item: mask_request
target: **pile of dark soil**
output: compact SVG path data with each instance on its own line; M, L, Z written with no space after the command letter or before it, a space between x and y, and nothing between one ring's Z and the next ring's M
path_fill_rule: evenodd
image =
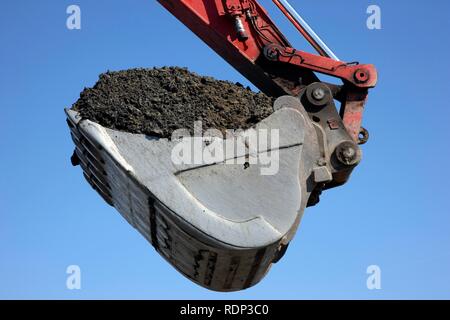
M272 113L273 99L262 93L256 93L238 83L234 84L230 82L202 76L189 72L186 68L170 67L149 69L133 69L115 72L107 72L99 76L99 80L93 88L87 88L80 95L80 99L71 107L81 113L82 117L91 120L109 128L132 133L141 133L154 136L170 138L173 131L177 129L185 128L190 130L192 135L195 121L202 120L203 130L214 128L223 132L227 129L248 129Z

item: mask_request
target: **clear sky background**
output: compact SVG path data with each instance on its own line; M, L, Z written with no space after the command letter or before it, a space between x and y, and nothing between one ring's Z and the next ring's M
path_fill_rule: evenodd
M16 1L2 2L0 17L0 165L0 298L60 298L231 299L260 298L268 299L351 298L370 299L389 298L450 298L449 136L450 116L448 94L450 90L449 1L325 0L291 0L295 6L342 60L375 63L380 73L379 85L371 94L363 124L371 131L371 141L363 147L364 159L346 186L326 192L318 206L307 209L299 231L285 256L258 286L236 293L218 293L209 291L188 281L160 257L146 241L112 208L105 204L83 179L80 168L71 167L69 159L73 149L63 110L76 101L82 88L94 85L99 74L107 70L173 65L185 66L198 73L247 84L248 82L153 0ZM264 0L274 19L295 46L310 51L295 30L276 10L269 0ZM366 28L366 10L369 4L378 4L382 10L382 30L371 31ZM73 264L80 265L82 273L82 290L66 290L66 267ZM66 29L66 7L71 4L80 5L82 14L82 30ZM366 268L373 264L380 266L382 273L382 290L366 289Z

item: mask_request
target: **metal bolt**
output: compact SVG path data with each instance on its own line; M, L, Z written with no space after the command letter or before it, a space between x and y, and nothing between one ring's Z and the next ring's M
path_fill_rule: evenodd
M347 148L342 151L343 156L347 159L352 159L356 155L356 151L352 148Z
M270 49L272 50L267 51L267 55L269 59L273 59L274 60L278 58L278 52L274 49Z
M357 164L360 160L360 155L357 148L358 148L354 143L350 142L347 141L340 144L336 149L336 156L339 161L340 162L345 165L351 166Z
M355 73L354 74L354 78L357 83L365 83L369 81L370 75L367 70L363 69L357 69Z
M320 87L314 89L312 93L313 98L318 101L324 99L325 95L326 94L324 89Z
M330 89L325 85L321 83L313 83L308 86L305 94L308 102L314 106L317 107L322 107L329 103L332 99L332 95Z
M283 49L281 46L273 44L269 44L271 45L266 45L264 48L264 56L269 60L273 61L277 61L280 53Z

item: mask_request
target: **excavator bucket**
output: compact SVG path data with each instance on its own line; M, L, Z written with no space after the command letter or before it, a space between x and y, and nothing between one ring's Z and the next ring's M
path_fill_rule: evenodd
M202 137L199 143L198 137L183 137L179 139L159 138L113 130L81 117L77 111L66 109L67 118L75 148L72 164L81 166L84 176L91 186L152 244L156 251L180 272L199 285L216 291L237 291L253 286L263 278L272 264L280 259L297 229L311 193L319 183L332 180L330 170L325 166L318 166L317 161L322 157L316 128L299 99L291 96L282 96L275 101L273 114L259 122L255 127L237 133L231 137ZM204 159L191 163L179 160L186 155L186 150L192 150L194 154L215 154L214 159ZM251 140L256 134L260 141L255 145Z
M147 72L105 73L92 92L82 92L81 107L92 107L104 115L106 123L120 124L112 127L99 120L75 108L66 111L68 122L76 149L72 159L73 165L80 165L89 184L155 247L165 259L184 275L201 286L218 291L236 291L255 285L284 254L297 229L306 206L316 205L322 191L345 184L363 156L358 145L367 142L369 132L361 126L368 90L376 86L377 72L373 65L341 62L320 39L286 0L274 0L276 5L321 55L316 55L293 48L257 1L231 0L158 0L162 5L264 93L256 99L243 89L232 88L224 81L205 88L210 79L202 78L188 79L184 76L168 78L176 69L150 72L158 85L156 89L143 80ZM208 118L216 114L225 119L232 119L232 124L245 129L226 136L182 133L178 132L169 139L159 126L180 128L180 119ZM342 80L342 85L319 82L316 72ZM129 115L135 117L129 124L138 131L122 132ZM122 87L129 75L136 86ZM114 98L102 91L109 84ZM266 101L266 112L254 114ZM250 109L254 113L249 118L241 115ZM220 121L210 120L209 129ZM185 116L194 107L199 112ZM153 110L141 109L143 102ZM334 101L339 101L341 106L338 112ZM165 115L173 119L169 126ZM166 104L171 99L177 100L175 104ZM271 111L272 98L277 98ZM111 111L110 105L119 106ZM143 130L142 125L153 131ZM236 100L246 96L247 100Z

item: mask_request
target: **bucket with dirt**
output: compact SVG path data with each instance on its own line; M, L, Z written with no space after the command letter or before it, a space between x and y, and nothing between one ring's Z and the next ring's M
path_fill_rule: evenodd
M279 260L296 231L311 188L306 188L306 179L312 172L309 166L299 166L305 153L316 154L318 150L309 150L317 144L313 139L315 130L298 98L287 96L275 100L261 93L257 93L239 84L198 75L178 66L149 69L137 69L103 73L94 87L85 89L71 109L66 109L67 118L75 148L71 163L82 166L84 176L91 186L152 244L157 251L180 272L199 285L217 291L236 291L255 285L265 276L272 263ZM195 125L200 120L203 130L216 129L223 133L238 129L230 138L217 138L218 145L233 146L225 149L234 151L235 141L245 141L245 146L230 157L222 154L217 161L208 163L179 163L173 160L173 152L179 145L179 139L171 139L174 130L187 129L191 135L197 134ZM277 144L266 145L254 152L247 144L247 133L254 132L276 132ZM212 149L214 143L201 143L202 151ZM263 174L266 165L275 169L270 175ZM271 162L251 162L263 158ZM197 137L186 137L188 142L194 141Z

